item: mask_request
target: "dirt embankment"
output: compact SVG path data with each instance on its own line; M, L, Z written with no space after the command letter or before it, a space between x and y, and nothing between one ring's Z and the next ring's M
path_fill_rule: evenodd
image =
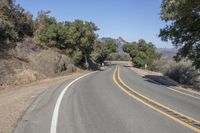
M3 89L10 85L12 86L25 84L33 82L50 77L54 77L60 75L62 75L67 73L76 71L76 68L69 57L67 55L63 54L57 49L53 49L47 48L45 49L38 45L33 44L26 42L22 43L18 43L16 47L3 52L0 48L0 89Z
M34 43L26 42L16 44L15 48L6 49L0 48L0 133L11 133L16 124L18 120L26 109L38 95L48 88L52 85L60 84L65 80L73 76L85 73L86 72L76 68L70 58L57 49L53 48L44 48ZM67 74L69 76L63 76Z

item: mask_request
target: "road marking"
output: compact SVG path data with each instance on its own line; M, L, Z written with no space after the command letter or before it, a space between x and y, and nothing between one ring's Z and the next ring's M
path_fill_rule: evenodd
M170 87L166 87L166 88L171 90L182 94L188 96L192 97L196 99L200 100L200 97L194 96L190 94L183 92L180 91ZM146 79L150 80L151 81L159 84L162 85L162 84L156 81L146 77ZM144 75L140 74L136 72L137 74L143 77L146 75ZM135 72L131 67L130 69Z
M200 100L200 97L193 96L193 95L182 92L178 90L174 89L170 87L165 87L171 90L182 94L188 96L192 97L196 99Z
M92 72L90 73L89 73L75 79L66 86L60 94L56 102L55 107L53 113L50 130L50 133L56 133L57 131L57 124L59 112L60 105L63 97L65 93L72 84L74 84L74 83L82 78L83 78L93 73L94 73L96 72Z
M194 119L190 117L180 113L161 104L139 93L133 89L128 86L121 80L119 72L119 67L117 66L113 75L113 79L114 81L119 87L121 89L130 96L135 99L147 106L156 111L181 124L184 126L189 128L196 132L200 133L200 121Z

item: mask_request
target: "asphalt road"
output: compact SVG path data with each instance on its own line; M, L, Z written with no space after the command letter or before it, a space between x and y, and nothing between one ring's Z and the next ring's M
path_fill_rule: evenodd
M35 102L31 105L24 115L14 131L16 133L190 133L197 132L171 118L156 111L128 95L114 82L113 77L115 66L111 66L103 71L99 71L86 76L76 81L70 86L66 90L66 87L75 79L68 80L59 86L54 86L37 98ZM168 89L164 86L150 82L146 79L138 75L134 71L127 67L120 65L119 68L121 78L127 85L143 95L148 97L170 108L190 117L200 121L200 100ZM55 120L52 125L52 119L55 112L55 107L59 100L59 97L65 88L58 110L57 121L55 126ZM56 130L52 130L53 126Z

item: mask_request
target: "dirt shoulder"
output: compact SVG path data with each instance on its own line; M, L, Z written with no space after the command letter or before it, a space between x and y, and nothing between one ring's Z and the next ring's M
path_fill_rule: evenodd
M23 113L27 108L33 101L39 95L46 90L51 86L56 84L60 84L66 80L69 79L73 78L73 77L82 75L86 73L88 73L88 71L78 70L80 71L78 71L74 73L69 73L69 74L65 76L55 77L57 78L46 79L41 81L26 85L13 87L10 87L3 90L0 90L0 133L11 133L17 122L21 117Z
M140 75L144 77L148 78L152 80L154 80L154 81L166 86L167 87L172 88L180 92L182 92L193 96L198 97L200 98L200 92L192 88L192 87L180 84L166 76L165 77L162 73L156 72L145 70L140 69L132 67L130 68Z

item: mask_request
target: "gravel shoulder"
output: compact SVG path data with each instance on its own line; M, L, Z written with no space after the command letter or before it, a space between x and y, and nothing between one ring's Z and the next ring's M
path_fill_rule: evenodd
M18 120L20 119L24 112L29 106L37 97L39 95L46 90L51 86L56 84L60 84L66 80L69 79L73 78L73 77L82 75L86 73L88 73L88 71L78 70L80 71L74 72L76 73L71 73L65 76L62 76L54 78L46 79L41 81L26 85L21 86L9 87L3 90L0 90L0 133L11 133L13 129L16 125Z

